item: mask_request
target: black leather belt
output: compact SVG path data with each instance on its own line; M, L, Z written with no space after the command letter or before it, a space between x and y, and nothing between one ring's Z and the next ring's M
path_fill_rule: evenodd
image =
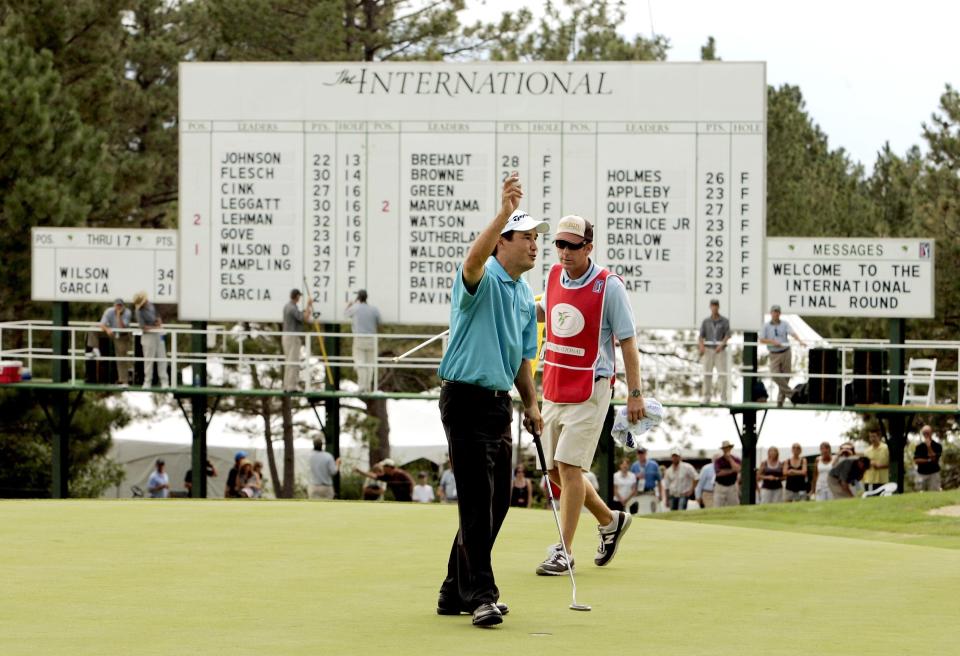
M593 379L595 383L602 379L605 379L609 377L607 376L597 376Z
M500 398L510 398L510 391L495 390L472 384L458 381L442 380L441 386L450 389L451 391L455 390Z

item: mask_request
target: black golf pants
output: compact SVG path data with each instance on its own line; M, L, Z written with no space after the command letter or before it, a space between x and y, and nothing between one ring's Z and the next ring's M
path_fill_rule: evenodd
M453 542L449 558L447 575L440 589L440 597L449 605L458 604L469 612L484 603L497 602L499 595L492 570L491 551L509 507L512 475L512 444L511 435L512 403L510 397L476 386L464 384L446 384L441 388L440 409L458 493L459 530Z

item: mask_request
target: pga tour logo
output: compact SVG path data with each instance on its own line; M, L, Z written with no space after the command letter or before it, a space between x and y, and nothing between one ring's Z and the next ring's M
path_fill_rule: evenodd
M919 259L930 259L931 255L931 242L920 242L919 247Z
M558 337L566 338L574 336L580 333L585 327L585 320L581 312L575 307L571 305L563 303L558 303L552 308L551 315L551 332Z

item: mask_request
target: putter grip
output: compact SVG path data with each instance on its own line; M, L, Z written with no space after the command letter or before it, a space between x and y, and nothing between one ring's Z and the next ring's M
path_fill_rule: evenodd
M547 470L544 453L541 442L540 437L538 433L533 433L533 438L536 448L542 472L545 477L547 474Z

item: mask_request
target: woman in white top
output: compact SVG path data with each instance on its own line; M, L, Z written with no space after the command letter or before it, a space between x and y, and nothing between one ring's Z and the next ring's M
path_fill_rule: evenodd
M828 482L830 471L836 463L832 455L831 445L827 442L823 442L820 446L820 454L817 458L814 472L813 483L814 492L816 501L832 500L833 496L830 490Z
M775 503L783 502L783 466L779 459L779 451L777 447L769 447L767 457L758 469L757 480L760 494L758 502L762 504Z
M614 473L613 479L615 496L611 504L611 510L619 510L628 511L632 501L637 492L637 478L635 474L629 470L630 462L626 459L622 460L618 471Z

